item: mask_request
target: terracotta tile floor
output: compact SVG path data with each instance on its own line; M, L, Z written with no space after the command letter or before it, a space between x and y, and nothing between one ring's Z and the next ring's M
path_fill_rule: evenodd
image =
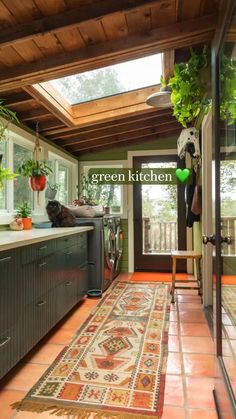
M176 303L171 306L169 337L169 351L166 380L163 419L217 419L212 395L214 371L214 348L209 329L202 310L199 297L195 290L177 290ZM78 328L84 321L92 309L100 300L85 299L81 304L66 317L64 321L47 336L12 372L0 386L0 419L7 419L55 419L59 417L48 413L39 414L24 412L16 412L11 409L10 404L21 399L32 386L37 381L60 351L64 345L68 343ZM130 274L121 274L118 279L127 281L136 279ZM149 280L163 280L162 274L151 274ZM137 276L139 281L146 274L140 272ZM62 419L70 418L63 415Z

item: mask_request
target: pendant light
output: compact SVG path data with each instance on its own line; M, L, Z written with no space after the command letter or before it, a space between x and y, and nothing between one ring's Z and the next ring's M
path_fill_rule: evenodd
M147 105L159 108L167 108L172 106L171 97L171 93L172 91L170 87L168 86L162 86L160 89L160 91L149 96L148 97L146 100Z

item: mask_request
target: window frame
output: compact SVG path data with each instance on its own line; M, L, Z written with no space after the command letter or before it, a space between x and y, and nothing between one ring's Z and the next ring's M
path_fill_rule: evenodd
M67 154L51 145L40 138L40 142L41 150L40 159L48 161L51 155L52 155L69 168L68 179L68 201L70 204L76 195L76 186L78 182L78 162L76 158ZM22 128L10 123L8 130L8 137L6 141L6 167L9 167L13 171L14 156L13 151L14 144L24 147L33 152L35 144L35 134L27 131ZM11 221L15 214L14 205L14 180L6 181L6 209L0 209L0 226L8 224ZM39 193L39 202L37 202L37 194L34 192L34 208L32 212L33 222L38 221L44 221L48 219L45 207L46 206L45 193Z
M106 160L102 161L85 161L79 162L79 179L81 183L82 176L86 174L90 168L126 168L127 166L127 161L125 160ZM121 211L118 213L111 213L115 216L121 216L121 218L127 218L127 185L119 185L121 188Z

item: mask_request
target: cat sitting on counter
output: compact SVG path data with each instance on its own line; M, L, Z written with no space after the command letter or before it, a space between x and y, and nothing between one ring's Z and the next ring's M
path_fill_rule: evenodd
M53 200L49 201L46 207L47 214L49 219L52 223L52 227L73 227L77 225L76 221L76 217L73 215L69 209L56 200Z

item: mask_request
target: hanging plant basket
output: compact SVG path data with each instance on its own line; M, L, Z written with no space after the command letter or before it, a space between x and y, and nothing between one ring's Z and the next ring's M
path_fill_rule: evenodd
M42 191L44 190L46 186L47 180L45 175L41 175L43 176L39 176L33 177L31 176L29 179L29 184L30 188L34 191Z

